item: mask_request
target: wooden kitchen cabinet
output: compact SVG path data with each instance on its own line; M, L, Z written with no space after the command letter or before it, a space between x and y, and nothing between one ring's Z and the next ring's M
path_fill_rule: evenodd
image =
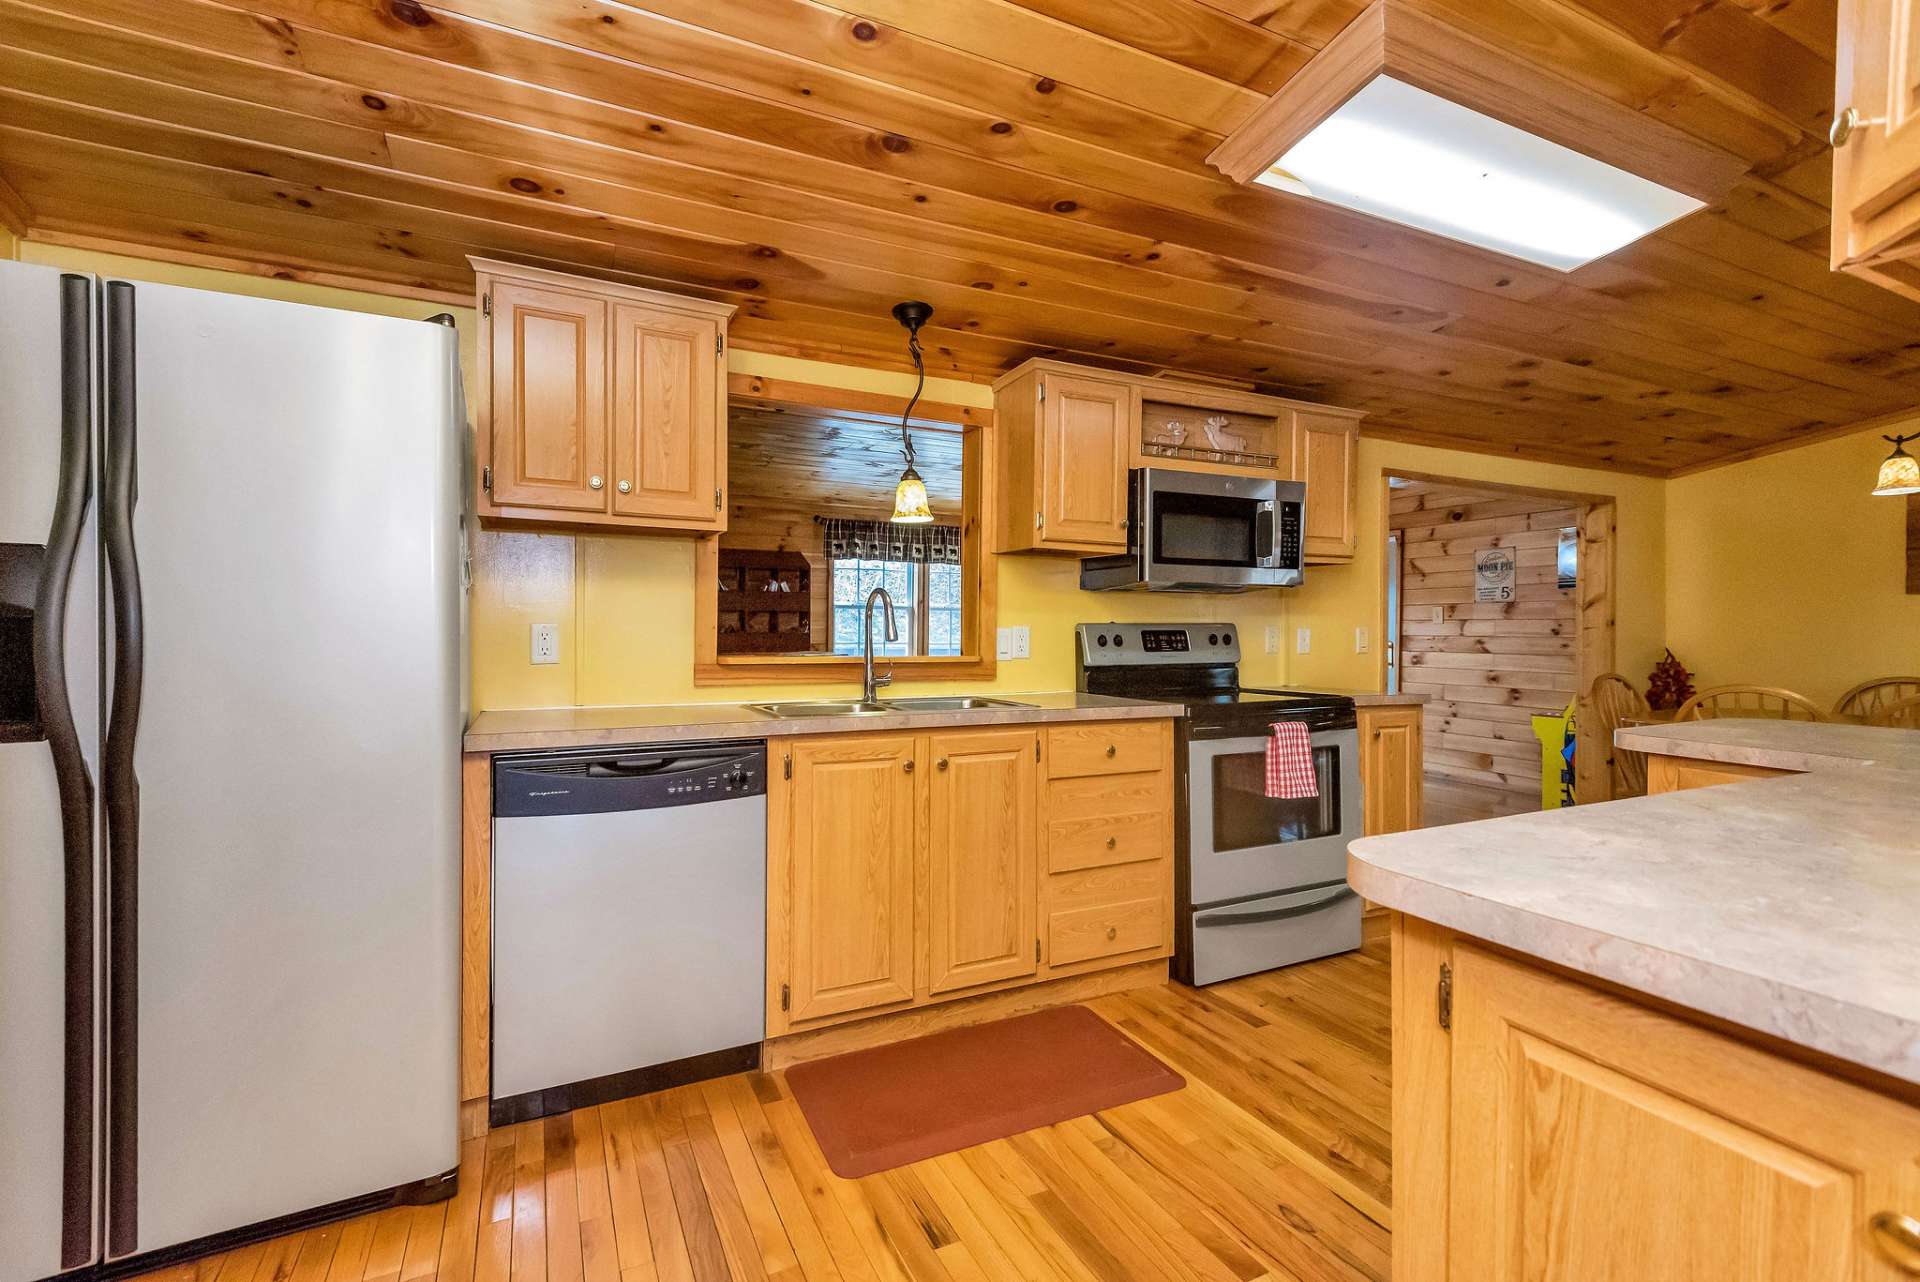
M1001 492L1004 500L1001 551L1047 550L1097 554L1123 551L1127 544L1128 471L1136 420L1131 384L1062 365L1030 363L996 386L996 421L1001 434Z
M676 530L711 533L725 529L725 335L732 306L477 258L473 262L485 330L479 343L482 396L476 413L477 513L485 521L599 530Z
M1637 1282L1688 1282L1703 1278L1885 1282L1909 1275L1878 1249L1870 1223L1877 1212L1914 1213L1920 1202L1920 1108L1742 1039L1642 1005L1416 921L1396 920L1395 969L1395 1026L1395 1282L1519 1282L1523 1279L1633 1279ZM1450 980L1450 1029L1443 1027L1435 994L1443 964Z
M1648 754L1648 795L1782 776L1793 772L1766 767L1711 761L1660 754Z
M1307 495L1303 526L1303 552L1308 563L1336 563L1352 560L1357 544L1356 485L1356 459L1359 413L1317 407L1296 409L1294 413L1291 478L1306 483Z
M1831 266L1836 270L1849 270L1911 297L1920 298L1920 271L1904 260L1920 248L1920 33L1917 0L1842 0L1838 12L1831 238Z
M1037 732L1029 727L1000 730L961 730L930 735L928 751L934 767L928 781L929 809L926 874L926 922L927 992L934 995L1034 974L1039 964L1036 929L1038 893Z
M772 1038L994 994L1034 983L1162 959L1172 951L1172 723L1131 721L808 736L773 741L768 824L768 1036ZM1067 774L1050 774L1049 759L1058 747Z
M915 990L915 861L921 793L915 774L922 753L918 738L903 734L849 735L794 739L783 748L782 777L790 774L791 786L771 789L769 861L770 904L778 903L777 932L770 931L770 963L777 948L780 977L773 996L782 1021L801 1022L912 1001Z
M1369 836L1408 831L1422 827L1423 799L1423 707L1417 704L1364 707L1357 710L1360 751L1360 771L1364 795L1363 834Z
M1300 480L1308 485L1302 551L1309 565L1351 561L1357 541L1356 456L1360 412L1198 383L1092 369L1036 357L994 383L999 450L1001 552L1046 551L1097 554L1124 551L1128 545L1128 472L1137 467ZM1216 431L1224 452L1210 448L1208 433Z

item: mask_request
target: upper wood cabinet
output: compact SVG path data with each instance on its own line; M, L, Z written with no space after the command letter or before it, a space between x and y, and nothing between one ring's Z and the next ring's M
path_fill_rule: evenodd
M1036 923L1038 893L1037 756L1038 732L1030 727L1001 730L963 730L931 735L928 751L934 765L929 780L929 821L927 868L927 989L931 995L1033 974L1038 966Z
M515 265L473 258L484 328L480 343L482 400L476 418L476 452L480 470L477 510L482 519L586 528L660 529L717 532L725 528L726 327L732 306Z
M1128 383L1071 368L1029 365L996 387L996 420L1002 443L1001 493L1004 497L1001 551L1048 550L1099 554L1123 550L1127 542L1127 476L1136 419L1133 390Z
M1291 478L1306 483L1307 498L1303 524L1303 551L1308 562L1324 563L1352 560L1356 547L1357 523L1355 493L1358 414L1346 411L1297 409L1294 413Z
M1920 272L1906 261L1920 246L1920 25L1920 4L1913 0L1842 0L1839 7L1835 105L1831 255L1833 269L1853 271L1910 297L1920 298Z
M1001 505L1001 551L1048 551L1095 555L1125 550L1129 543L1128 471L1136 467L1294 479L1308 484L1303 551L1309 564L1350 561L1356 547L1355 458L1360 412L1214 386L1090 369L1052 360L1035 358L995 382Z

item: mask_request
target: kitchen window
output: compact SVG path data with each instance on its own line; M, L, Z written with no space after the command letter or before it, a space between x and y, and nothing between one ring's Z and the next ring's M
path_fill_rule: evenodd
M869 558L838 558L830 561L832 610L830 626L831 649L838 655L861 655L863 648L863 619L867 595L876 587L884 587L893 600L898 641L886 643L883 620L875 615L874 654L900 657L911 655L954 656L961 654L961 576L959 564L880 560Z

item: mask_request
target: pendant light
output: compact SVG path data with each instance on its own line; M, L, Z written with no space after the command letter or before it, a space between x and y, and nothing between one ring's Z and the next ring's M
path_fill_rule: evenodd
M934 312L931 305L921 301L905 301L892 307L892 315L908 331L910 352L918 377L915 391L902 415L901 428L905 466L896 487L895 508L890 521L903 524L925 524L934 521L925 484L914 467L914 450L909 425L910 417L924 388L925 372L918 332Z
M1882 437L1894 446L1893 451L1880 465L1876 486L1872 493L1876 496L1898 496L1920 494L1920 460L1906 453L1903 447L1906 442L1920 439L1920 433Z

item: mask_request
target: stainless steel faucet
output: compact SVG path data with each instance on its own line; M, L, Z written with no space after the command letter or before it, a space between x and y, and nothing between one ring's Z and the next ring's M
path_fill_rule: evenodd
M873 609L876 599L884 603L885 617L885 640L890 643L899 640L894 617L894 604L885 588L876 586L867 596L864 609L864 677L862 702L869 704L877 702L879 687L891 684L892 674L876 677L874 672L873 653L874 632L873 625Z

